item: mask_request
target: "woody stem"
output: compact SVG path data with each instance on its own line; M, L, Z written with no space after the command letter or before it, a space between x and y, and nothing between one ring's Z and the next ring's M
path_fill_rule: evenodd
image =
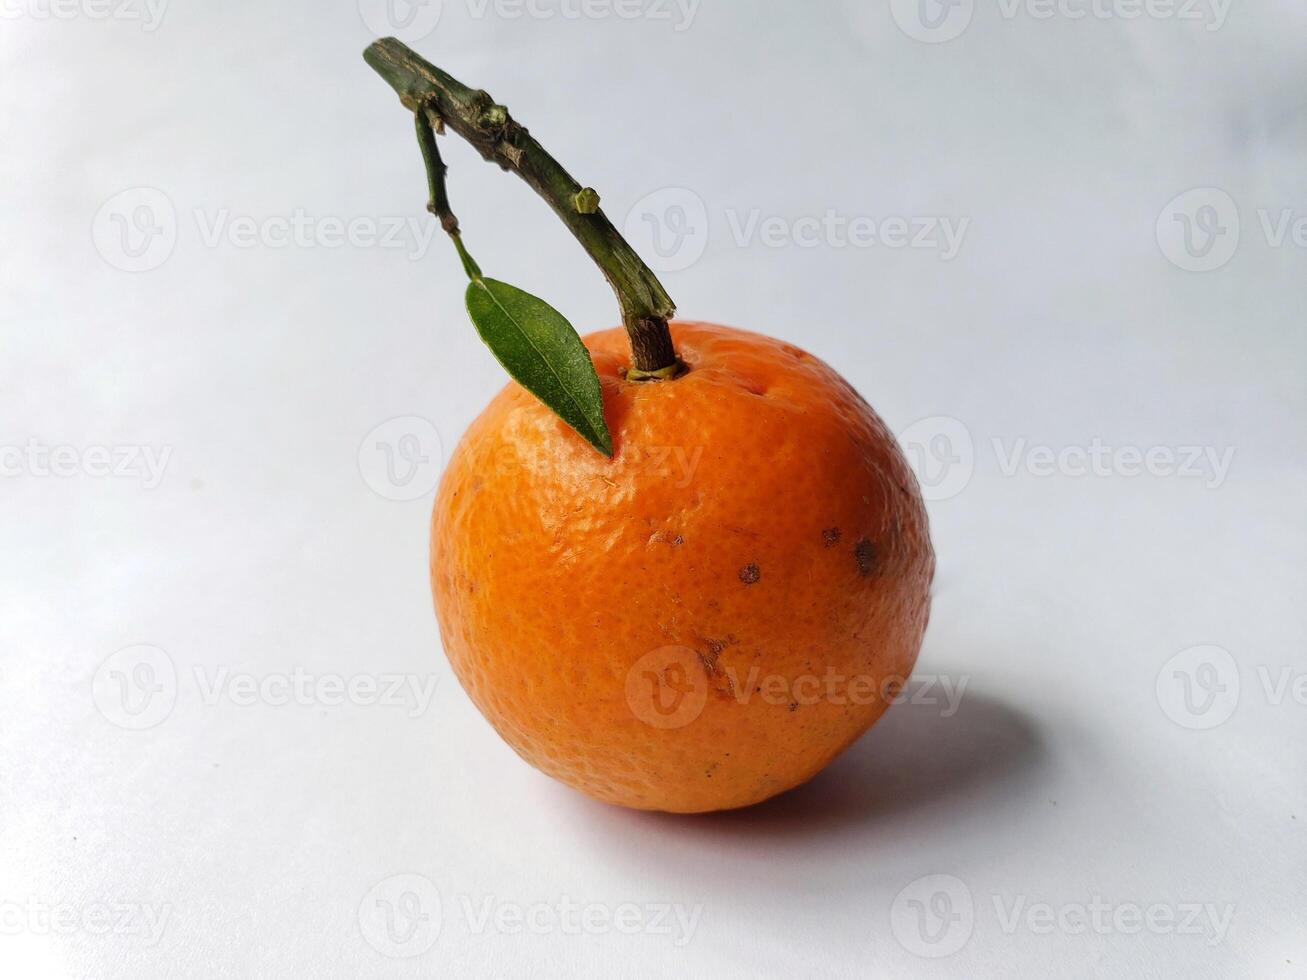
M470 89L392 37L376 41L365 50L364 58L399 95L402 103L415 113L432 193L430 208L459 246L458 226L444 193L444 166L435 147L434 134L447 126L477 149L483 158L518 175L544 199L600 268L616 295L632 349L632 368L628 376L636 381L672 378L682 370L667 324L676 307L658 280L599 208L599 198L593 189L580 185L512 116L485 91Z

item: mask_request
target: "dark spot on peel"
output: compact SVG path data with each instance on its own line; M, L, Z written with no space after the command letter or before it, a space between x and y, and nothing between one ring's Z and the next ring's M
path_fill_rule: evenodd
M838 543L841 537L841 532L838 526L822 530L822 535L824 547L829 548Z
M866 538L861 538L854 548L854 554L859 574L865 577L871 575L875 569L877 550L873 542Z
M759 581L760 577L760 570L757 564L751 563L740 568L738 575L740 581L747 585L752 585Z

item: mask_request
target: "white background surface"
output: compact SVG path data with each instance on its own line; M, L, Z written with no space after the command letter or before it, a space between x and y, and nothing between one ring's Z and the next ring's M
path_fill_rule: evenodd
M909 441L927 481L940 576L919 672L966 686L959 704L904 704L810 787L748 812L694 819L635 814L591 803L522 764L473 710L441 656L425 578L427 519L440 453L430 430L395 417L427 418L447 451L504 378L461 312L462 273L445 241L337 245L328 219L411 219L425 236L424 183L408 117L359 57L372 32L354 2L172 2L156 20L103 20L89 0L52 19L45 0L5 0L0 28L0 441L6 448L0 559L0 960L8 977L321 976L649 976L1288 977L1306 972L1304 450L1304 239L1274 236L1284 215L1307 217L1304 8L1294 0L1192 6L1194 21L1100 1L1101 17L983 3L956 7L940 44L913 39L912 4L704 1L692 11L635 2L636 19L540 0L533 14L453 0L418 50L506 104L583 181L597 186L618 225L645 195L673 187L644 208L670 232L687 200L692 235L663 279L685 316L742 325L796 342L837 366ZM615 322L614 300L567 233L525 187L447 139L453 201L482 266L549 299L585 331ZM839 219L943 216L969 222L959 252L803 238L829 211ZM1095 474L1039 454L1096 447L1158 449L1151 475L1110 454ZM98 476L98 446L168 455L162 476ZM332 680L404 682L400 703L334 703ZM378 441L433 458L401 486L388 480ZM1168 472L1160 448L1210 450L1229 471ZM1225 191L1179 202L1199 231L1186 255L1172 199L1194 187ZM300 244L280 245L276 220L309 221ZM298 672L313 682L299 704L275 686ZM743 233L751 218L780 218L775 239ZM61 477L33 458L66 446ZM151 243L130 273L123 244ZM266 684L249 699L241 674Z

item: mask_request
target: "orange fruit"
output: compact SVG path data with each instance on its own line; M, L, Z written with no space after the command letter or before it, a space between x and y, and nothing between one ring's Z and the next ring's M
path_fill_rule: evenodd
M753 804L807 781L876 721L914 668L927 620L934 559L917 482L891 432L854 389L827 365L791 345L737 329L696 322L673 322L672 338L689 371L671 382L626 381L630 357L626 333L616 328L585 337L600 380L615 455L606 459L517 383L508 384L469 428L447 464L432 518L431 581L445 651L458 678L485 717L527 763L596 799L635 808L681 812L711 811Z

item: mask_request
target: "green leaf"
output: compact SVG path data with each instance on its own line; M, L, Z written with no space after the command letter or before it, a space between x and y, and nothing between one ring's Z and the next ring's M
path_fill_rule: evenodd
M510 375L607 457L612 455L611 437L605 423L600 384L589 354L572 325L548 303L511 285L489 278L476 278L469 284L466 295L467 310L480 336Z

